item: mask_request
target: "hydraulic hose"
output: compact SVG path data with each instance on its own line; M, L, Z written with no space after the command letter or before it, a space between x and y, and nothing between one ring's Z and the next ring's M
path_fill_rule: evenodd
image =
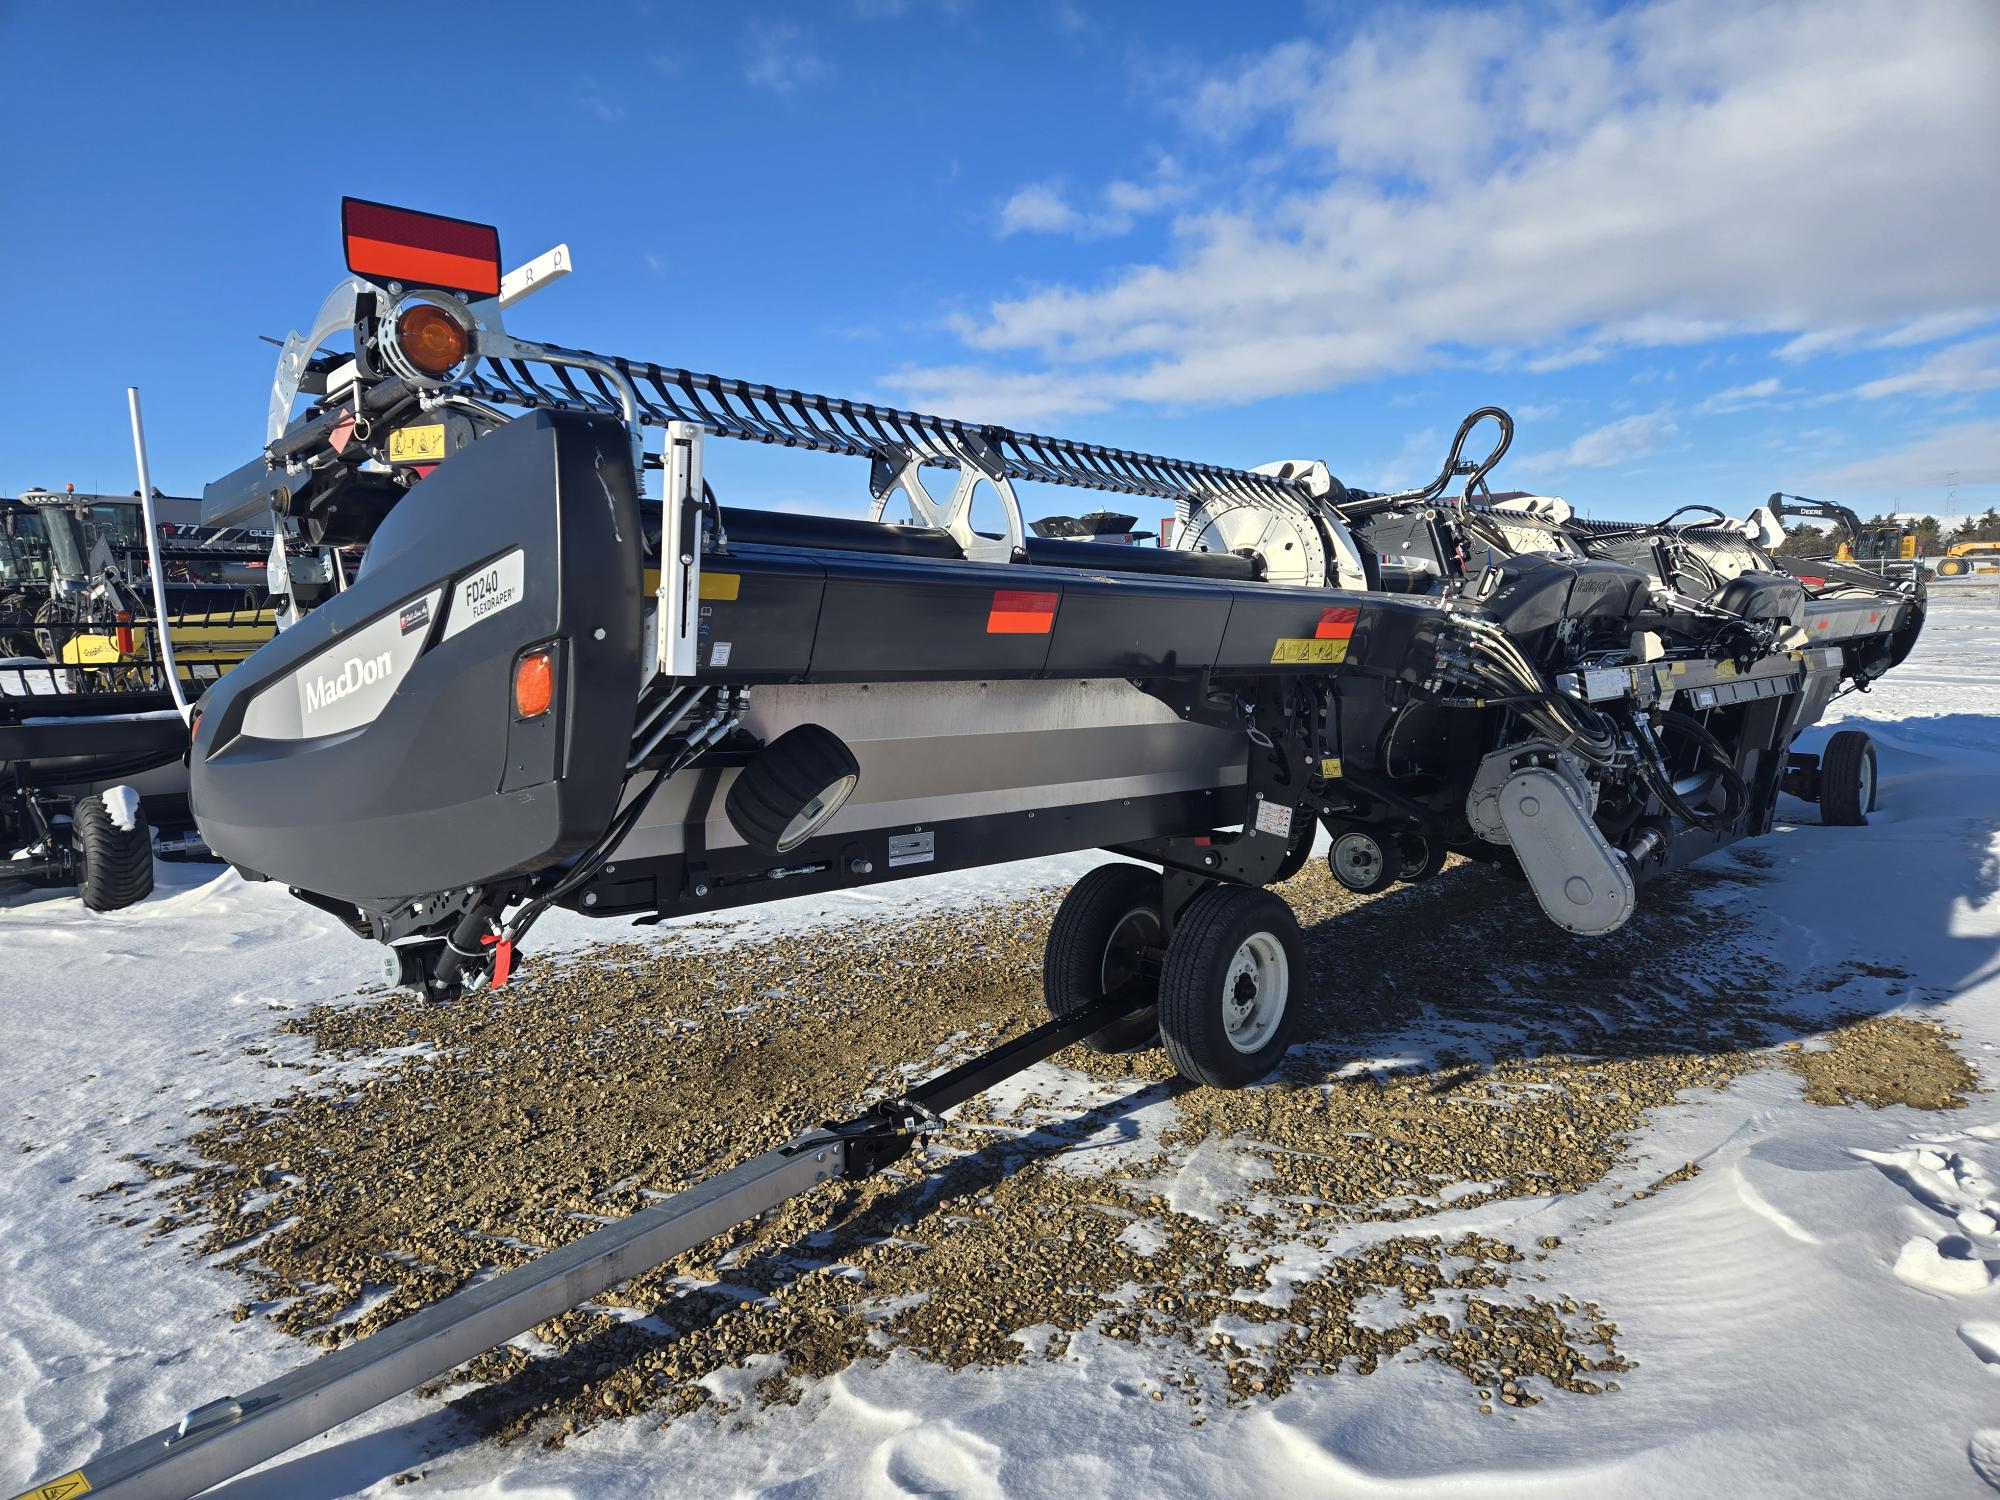
M1748 803L1748 789L1722 743L1698 720L1676 711L1660 710L1661 725L1675 729L1698 743L1714 766L1726 802L1721 810L1700 810L1689 804L1673 786L1673 777L1652 727L1643 714L1634 714L1632 723L1642 752L1639 767L1648 784L1668 809L1692 827L1711 831L1728 827L1739 819Z

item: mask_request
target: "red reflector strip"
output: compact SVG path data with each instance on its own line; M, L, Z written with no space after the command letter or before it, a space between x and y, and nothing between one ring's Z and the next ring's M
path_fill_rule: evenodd
M1030 592L1001 590L994 593L986 629L988 634L1046 634L1051 631L1060 595L1055 592Z
M1332 607L1322 611L1315 633L1315 639L1351 639L1360 611L1355 607Z
M1798 580L1803 586L1814 588L1824 587L1826 581L1824 577L1803 575L1799 575Z
M490 296L499 294L501 271L498 231L490 226L348 198L343 200L343 233L349 270L374 280L397 280Z
M349 237L347 244L347 265L356 274L377 281L389 280L459 290L486 296L498 295L499 275L496 263L379 241Z

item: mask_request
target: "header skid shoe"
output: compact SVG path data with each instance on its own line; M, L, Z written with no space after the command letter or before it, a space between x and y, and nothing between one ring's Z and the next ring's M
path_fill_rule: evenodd
M543 411L507 425L426 477L374 534L363 573L352 586L258 650L207 695L191 752L191 798L210 847L239 868L325 897L372 903L478 885L570 856L606 830L621 794L642 669L641 531L629 436L615 421ZM553 684L524 705L516 702L516 663L529 651L548 651Z

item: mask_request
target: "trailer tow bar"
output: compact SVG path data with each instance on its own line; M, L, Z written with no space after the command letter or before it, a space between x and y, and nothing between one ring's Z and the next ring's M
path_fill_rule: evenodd
M178 1423L29 1488L17 1500L54 1500L103 1495L125 1500L185 1500L432 1379L585 1301L833 1178L865 1179L900 1159L953 1108L1150 1001L1145 981L1137 980L1067 1017L1046 1022L845 1121L828 1123L536 1260L442 1299L412 1316L242 1394L222 1398L191 1410Z

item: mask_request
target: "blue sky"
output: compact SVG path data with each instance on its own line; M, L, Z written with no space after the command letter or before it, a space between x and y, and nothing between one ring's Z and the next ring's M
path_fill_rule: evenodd
M254 452L276 351L257 340L305 323L340 273L337 199L345 193L496 222L510 263L567 240L579 271L516 310L514 332L630 356L1226 463L1319 456L1348 482L1377 488L1427 478L1465 411L1495 401L1521 421L1501 483L1565 495L1591 515L1647 515L1696 501L1739 512L1780 487L1879 508L1978 510L2000 498L2000 6L1988 0L1660 0L1638 5L1116 5L1104 0L849 0L731 7L630 4L425 8L422 23L333 7L74 5L0 2L0 49L36 102L10 112L0 194L10 356L0 368L0 486L132 487L123 387L143 387L157 483L189 493ZM710 470L730 502L860 511L859 464L718 444Z

